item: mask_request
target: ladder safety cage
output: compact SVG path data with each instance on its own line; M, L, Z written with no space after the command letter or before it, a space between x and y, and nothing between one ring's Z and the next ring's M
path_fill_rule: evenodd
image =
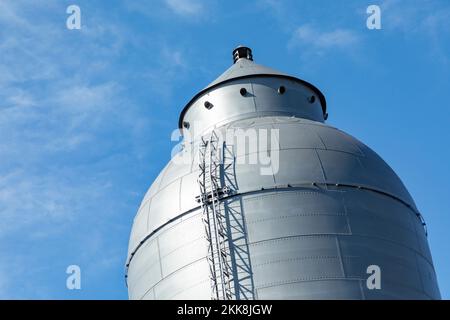
M229 189L225 187L221 187L220 177L221 171L221 158L219 146L219 139L214 129L211 133L209 140L202 138L199 148L199 165L200 173L198 179L198 183L200 190L200 196L196 198L201 203L202 213L202 220L208 245L207 260L209 265L211 285L212 300L231 300L233 297L231 287L232 279L232 275L229 256L229 242L226 218L221 209L220 200L223 196L227 195Z

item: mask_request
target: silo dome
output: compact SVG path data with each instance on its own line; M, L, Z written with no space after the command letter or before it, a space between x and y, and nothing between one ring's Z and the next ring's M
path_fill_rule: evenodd
M249 47L238 47L233 52L233 65L214 81L190 100L180 114L179 127L184 137L183 148L170 161L153 183L143 199L133 223L126 265L126 276L129 299L441 299L422 217L409 193L395 172L371 149L353 137L326 124L327 108L324 95L311 83L257 64ZM375 286L370 286L373 273L378 273Z

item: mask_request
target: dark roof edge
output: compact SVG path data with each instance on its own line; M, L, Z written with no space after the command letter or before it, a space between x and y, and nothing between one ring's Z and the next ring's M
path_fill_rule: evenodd
M204 89L197 93L186 105L182 110L179 117L179 121L178 126L181 131L183 128L183 119L187 111L194 102L202 95L211 90L212 90L220 85L237 80L242 79L248 78L263 77L269 77L282 78L292 80L300 83L306 86L314 91L318 95L322 108L323 114L325 117L327 109L325 96L323 94L319 89L310 83L304 80L291 76L287 75L267 74L252 74L248 75L232 78L215 84Z

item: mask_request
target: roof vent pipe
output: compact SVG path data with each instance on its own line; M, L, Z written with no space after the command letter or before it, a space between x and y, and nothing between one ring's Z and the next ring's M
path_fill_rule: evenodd
M234 49L232 53L233 55L233 63L236 63L239 59L244 58L253 61L253 58L252 51L250 48L243 46L238 46L238 47Z

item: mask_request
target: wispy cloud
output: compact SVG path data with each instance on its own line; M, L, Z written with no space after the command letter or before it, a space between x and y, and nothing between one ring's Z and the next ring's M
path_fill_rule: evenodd
M94 225L100 230L100 221L111 228L119 228L111 217L120 213L126 205L118 197L133 190L119 190L113 182L124 178L116 166L131 167L135 143L140 141L149 126L141 112L130 100L125 88L127 77L117 73L117 66L122 50L133 37L126 29L97 14L91 21L87 13L81 31L70 31L65 28L65 5L58 1L50 1L42 6L32 6L26 1L0 1L0 218L1 260L10 262L18 258L21 251L15 248L22 244L30 253L21 257L20 263L41 273L33 278L50 277L48 270L38 271L36 265L44 261L41 255L56 255L52 250L63 256L73 255L75 260L80 257L80 249L89 242L82 234ZM1 298L18 297L19 292L25 297L38 297L38 293L32 288L35 281L29 277L27 267L17 269L5 280L2 272L3 268L15 268L9 265L0 267L0 294ZM92 251L85 261L102 260L106 259ZM78 241L77 247L67 251L69 237ZM58 264L58 272L64 273L64 263L58 260L51 264ZM103 241L99 251L106 252L110 241ZM56 297L51 288L54 283L47 283L49 297ZM16 289L22 285L30 291ZM100 236L109 237L102 229ZM126 251L126 240L123 246Z
M141 72L144 81L152 84L149 89L152 94L156 95L166 103L169 104L173 96L176 85L175 79L180 82L187 77L192 69L188 50L182 46L170 45L163 41L158 44L159 50L155 53L157 56L157 63L154 65Z
M171 10L175 13L179 15L186 16L193 16L201 14L204 10L204 2L197 0L165 0L166 3Z
M348 29L337 29L330 31L323 31L310 25L304 25L297 28L294 32L289 44L292 47L300 47L305 52L312 54L323 54L329 51L337 49L347 49L356 44L360 41L360 38L356 32Z
M146 0L140 1L130 0L126 0L125 5L129 11L144 15L153 19L164 20L175 17L182 18L183 21L195 22L209 20L212 16L212 12L216 4L216 0Z
M421 39L429 43L429 53L436 59L445 65L450 66L450 44L448 40L450 37L450 7L446 1L437 1L429 0L419 5L413 3L397 0L384 0L380 5L382 11L383 29L392 33L400 33L406 38L415 40Z
M398 0L384 0L380 5L382 11L383 29L390 31L400 31L411 36L418 33L430 34L438 31L444 33L450 34L450 8L447 3L432 0L424 1L423 5L417 5Z
M23 169L17 169L1 176L0 181L0 208L2 223L0 227L0 236L3 240L14 232L22 232L27 229L26 238L43 235L47 237L56 234L69 224L79 219L85 209L90 206L89 199L99 198L103 189L107 188L107 181L102 187L100 182L95 183L87 177L79 180L61 170L56 169L46 175L42 175Z
M160 33L149 41L149 32L140 35L133 32L110 12L104 13L88 4L81 4L82 30L69 30L65 28L66 7L60 1L50 0L44 5L31 5L26 1L0 1L0 221L0 297L55 298L62 294L54 288L64 286L64 282L55 282L65 275L65 263L83 263L85 276L94 282L115 270L122 285L122 266L125 259L128 234L133 215L148 180L136 191L136 179L152 166L150 155L155 153L149 146L158 143L152 133L158 120L158 112L164 108L164 100L169 101L177 82L186 77L190 69L190 50L186 43L169 41ZM182 15L191 20L207 8L203 2L169 3L165 6L161 0L159 8L172 20L174 15ZM2 277L8 268L15 269L6 278ZM51 261L47 269L40 268L46 261ZM130 59L125 68L123 64L125 59ZM33 275L27 269L28 265L33 269Z
M348 22L339 18L335 19L329 18L321 24L317 24L313 14L319 11L316 4L307 2L272 0L265 0L258 2L258 6L263 12L276 21L278 27L288 38L287 45L288 49L301 51L301 56L306 57L310 57L316 55L320 56L338 49L341 53L352 47L362 43L362 37L358 28L352 28ZM328 11L332 9L327 8Z

